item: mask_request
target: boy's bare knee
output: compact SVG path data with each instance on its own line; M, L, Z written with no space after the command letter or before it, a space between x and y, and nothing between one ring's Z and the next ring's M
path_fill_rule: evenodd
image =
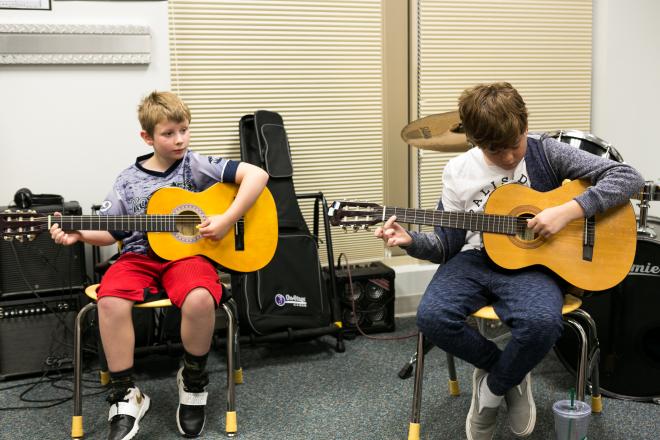
M215 302L210 292L204 288L195 288L187 295L182 305L182 312L184 313L197 314L215 310Z
M102 315L106 317L116 318L130 316L133 303L132 301L116 297L104 297L98 300L97 305L99 315Z

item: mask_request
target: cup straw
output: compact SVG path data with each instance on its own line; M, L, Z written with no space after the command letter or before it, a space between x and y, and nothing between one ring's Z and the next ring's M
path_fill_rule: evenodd
M575 389L571 388L569 392L570 400L570 409L573 410L575 409ZM568 432L567 439L569 440L571 439L572 423L572 418L569 417L568 426Z

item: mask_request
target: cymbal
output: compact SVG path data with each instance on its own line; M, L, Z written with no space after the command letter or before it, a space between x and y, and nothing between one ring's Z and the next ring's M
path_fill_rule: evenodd
M422 149L445 152L463 152L469 150L470 147L460 121L458 111L430 115L420 119L411 122L401 130L401 138L408 144L416 147Z

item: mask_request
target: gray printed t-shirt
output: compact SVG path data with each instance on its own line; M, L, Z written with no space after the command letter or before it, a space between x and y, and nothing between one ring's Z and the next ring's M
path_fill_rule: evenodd
M193 192L200 192L218 182L225 182L234 183L239 162L212 156L203 156L188 150L183 159L176 162L165 172L157 172L143 168L141 163L151 157L153 153L138 157L134 164L122 171L116 179L113 188L106 197L99 212L102 215L141 215L146 213L146 206L152 194L160 188L169 187L177 187ZM131 252L143 254L147 253L148 245L145 232L139 231L110 231L114 238L122 241L122 253Z

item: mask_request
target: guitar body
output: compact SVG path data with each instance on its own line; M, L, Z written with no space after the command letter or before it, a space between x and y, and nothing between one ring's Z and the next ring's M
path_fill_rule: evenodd
M609 288L621 282L629 272L636 250L636 218L631 203L608 210L605 214L596 214L596 226L592 260L588 261L583 258L584 219L572 221L558 233L547 239L538 235L529 241L517 236L484 232L482 234L485 248L490 258L499 266L509 269L515 269L536 265L545 266L573 285L586 290L597 291ZM529 214L530 217L547 208L565 203L585 191L589 185L586 181L574 180L554 190L547 192L538 192L522 185L513 184L501 186L490 196L484 209L487 214L518 216Z
M241 272L250 272L258 270L270 262L276 250L278 238L278 226L276 205L270 192L266 187L255 203L246 213L243 218L244 222L242 246L236 235L233 227L223 238L217 241L201 237L196 228L188 223L177 224L178 232L148 232L147 236L152 250L163 259L172 260L194 255L204 255L228 269ZM189 215L194 214L199 217L199 223L207 217L220 214L226 211L234 199L238 190L238 185L218 182L204 191L196 193L173 187L160 189L152 195L147 207L147 214Z

